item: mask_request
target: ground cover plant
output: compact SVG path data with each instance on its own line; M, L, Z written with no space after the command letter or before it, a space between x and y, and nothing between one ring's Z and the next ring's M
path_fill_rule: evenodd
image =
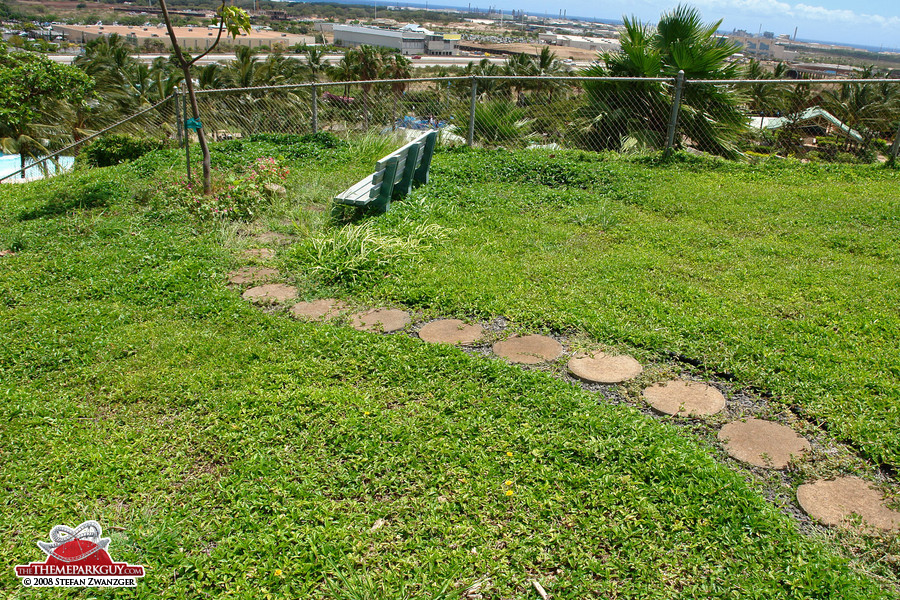
M613 597L626 598L878 598L890 595L826 541L801 535L793 521L764 500L756 485L711 457L688 433L541 373L411 339L357 332L343 325L309 325L247 304L225 286L225 273L243 263L237 252L260 227L320 240L332 234L319 215L332 194L364 175L385 148L372 143L323 149L318 160L281 158L290 168L285 197L273 198L253 223L206 219L153 193L157 181L170 177L178 156L163 150L127 164L64 176L49 182L0 187L0 249L8 252L0 260L0 487L3 491L0 554L7 566L41 558L35 545L55 525L95 518L105 525L115 559L147 565L148 573L133 595L146 598L217 597L351 598L460 597L470 588L486 598L532 598L531 579L539 579L555 598ZM485 285L479 295L452 279L469 236L496 227L481 253L495 252L509 223L535 233L524 217L539 210L549 234L529 242L529 251L561 247L554 227L595 228L584 245L596 248L606 231L626 231L635 206L616 196L585 203L574 182L591 185L602 164L576 172L553 168L550 157L534 155L544 168L517 179L518 198L504 182L485 194L484 178L511 169L509 160L477 154L439 154L431 185L368 225L384 239L424 237L417 262L406 252L358 267L353 293L402 296L411 305L509 315L523 322L553 326L558 312L540 318ZM419 278L440 250L449 254L440 297ZM272 154L267 142L224 145L239 164ZM311 269L295 274L302 294L312 297L343 288L322 289ZM0 587L15 596L20 586L10 568L0 573ZM521 279L516 290L541 297L540 287ZM287 251L285 265L315 259ZM551 218L549 206L580 206ZM538 191L548 181L558 182L558 195ZM64 590L42 590L42 597L69 597ZM637 181L648 178L649 166L637 165ZM116 591L96 590L95 597L114 597Z
M446 239L416 261L403 262L386 277L381 274L351 288L356 293L458 315L504 316L522 325L588 333L592 338L661 355L676 356L750 387L819 424L871 460L895 468L900 465L900 360L896 350L900 321L896 308L900 303L898 171L876 166L801 165L795 162L751 166L687 158L668 166L562 151L461 151L444 155L435 162L432 184L376 222L383 232L396 232L403 223L433 223L446 229Z

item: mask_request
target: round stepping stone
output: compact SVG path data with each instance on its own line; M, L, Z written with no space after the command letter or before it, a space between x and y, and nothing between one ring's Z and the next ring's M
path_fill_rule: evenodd
M725 444L726 451L736 459L760 467L782 469L786 467L793 457L798 457L810 448L809 442L788 427L769 421L757 419L748 419L744 421L735 421L724 425L718 434L718 439Z
M308 302L300 302L292 306L290 310L293 316L300 318L311 320L328 320L336 317L348 306L344 301L333 299L321 299Z
M459 344L471 344L480 340L483 334L483 328L479 325L469 325L460 320L452 319L435 320L427 324L421 328L418 334L421 339L430 343Z
M900 513L885 507L882 494L867 482L857 477L847 476L831 480L819 480L813 483L800 485L797 491L797 499L803 510L813 518L827 525L849 527L851 522L847 519L852 515L858 515L864 527L885 530L900 530Z
M405 328L411 321L410 316L404 311L396 309L375 309L355 314L351 320L351 326L360 331L392 332Z
M265 232L258 235L254 238L258 243L265 244L286 244L292 240L291 236L276 232Z
M568 367L572 374L582 380L595 383L608 384L619 383L635 377L642 372L642 366L633 358L627 355L613 356L600 352L596 352L585 355L577 355L569 360Z
M242 253L243 256L251 258L257 258L263 260L269 260L275 257L276 254L274 250L267 248L255 248L244 250Z
M292 299L297 296L297 290L293 287L282 284L268 284L250 288L243 293L242 297L246 300L258 302L280 302Z
M717 389L711 386L694 382L676 380L647 387L643 392L645 398L655 410L667 414L678 416L704 416L716 414L725 407L725 398Z
M529 335L527 336L513 336L505 340L495 343L492 348L493 353L513 363L535 364L556 359L562 354L563 349L560 343L550 337L541 335Z
M244 285L250 283L257 283L269 280L278 275L278 271L274 269L257 267L245 267L228 273L228 280L230 285Z

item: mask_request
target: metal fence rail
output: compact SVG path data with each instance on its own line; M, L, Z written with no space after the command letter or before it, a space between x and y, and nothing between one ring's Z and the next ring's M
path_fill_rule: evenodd
M440 129L442 142L497 147L563 147L599 151L627 152L687 150L729 157L774 156L826 161L869 162L894 159L900 147L900 79L735 80L689 80L680 75L672 78L647 78L508 76L468 76L317 82L261 87L197 90L202 129L212 141L244 138L259 133L301 134L327 132L342 136L400 130ZM37 164L75 153L86 143L110 132L173 138L188 145L197 135L184 128L183 93L177 94L38 160ZM24 173L21 169L4 180Z
M554 77L472 76L315 83L239 89L204 90L198 93L204 126L213 139L236 138L256 133L311 133L325 130L342 136L359 132L438 128L445 142L508 147L551 146L627 152L685 149L733 157L749 154L791 156L813 160L884 160L897 156L897 131L900 124L900 79L750 80L693 80L673 78ZM883 100L877 108L871 97Z
M162 100L120 120L106 127L68 144L44 156L34 158L25 166L11 173L0 178L0 183L20 177L24 179L27 172L33 169L37 169L45 174L49 174L48 163L57 162L60 157L66 157L75 156L87 144L108 134L127 134L139 136L166 137L177 137L177 121L175 117L175 108L174 95L170 95ZM65 140L67 136L60 136L55 140L57 144L61 140Z

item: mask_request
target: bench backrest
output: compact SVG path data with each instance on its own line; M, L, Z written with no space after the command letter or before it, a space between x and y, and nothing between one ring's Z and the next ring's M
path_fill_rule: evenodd
M375 166L375 173L372 179L373 188L371 194L373 206L379 210L388 210L391 198L395 195L407 195L411 190L413 185L419 185L427 183L431 160L437 140L438 131L431 131L420 136L377 162Z

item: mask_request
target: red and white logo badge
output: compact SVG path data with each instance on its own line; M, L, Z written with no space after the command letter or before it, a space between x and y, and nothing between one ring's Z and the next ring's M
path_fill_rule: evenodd
M62 525L55 526L50 533L50 542L37 542L38 546L48 555L45 561L16 566L15 571L25 587L135 587L137 578L144 576L144 566L113 562L107 550L110 539L101 537L102 529L98 522L89 519L73 529Z

